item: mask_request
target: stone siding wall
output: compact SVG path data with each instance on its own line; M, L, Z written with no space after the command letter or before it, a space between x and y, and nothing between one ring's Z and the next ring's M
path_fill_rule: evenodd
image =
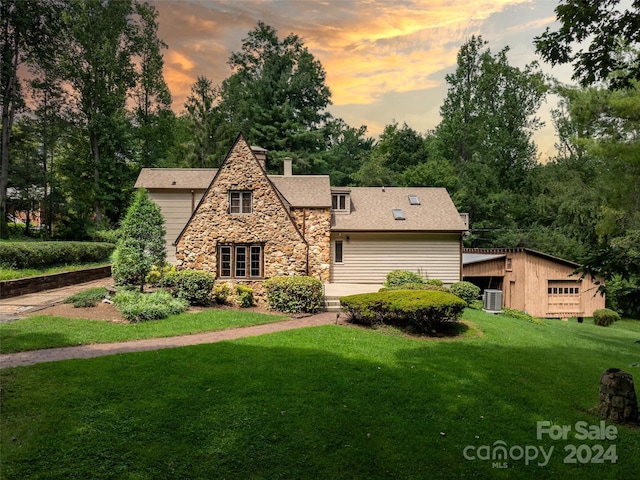
M307 271L307 254L308 246L287 209L280 199L275 189L258 163L246 141L241 137L230 153L179 240L175 249L178 269L199 269L217 274L217 247L221 244L263 244L264 278L280 275L305 275ZM247 214L229 214L229 191L251 191L253 211ZM223 282L248 284L258 291L257 282L249 279L241 280L219 278Z
M303 234L309 246L309 275L321 279L322 282L328 282L330 278L330 235L331 213L330 208L291 208L291 214L295 221L298 228Z

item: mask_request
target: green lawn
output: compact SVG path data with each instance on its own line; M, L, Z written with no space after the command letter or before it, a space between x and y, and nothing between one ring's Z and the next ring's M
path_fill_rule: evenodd
M232 309L209 309L196 313L185 313L160 320L129 324L123 324L100 321L44 316L34 316L0 325L0 353L12 353L21 351L102 343L119 342L142 339L174 336L270 323L288 318L287 316L263 314Z
M506 317L467 310L464 316L483 334L454 340L424 340L349 327L331 325L199 346L45 364L2 370L2 478L129 479L350 479L497 478L566 479L636 478L640 467L640 429L618 426L615 440L576 440L575 423L600 424L592 409L597 405L599 376L609 367L623 368L640 380L640 321L623 320L606 329L587 323L547 321L545 327ZM518 448L553 450L547 465L537 465L544 460L507 459L505 468L492 468L492 460L480 460L485 445L493 448L495 442L504 442L517 458ZM616 453L616 463L563 464L571 444L580 449L582 461L590 457L594 443ZM567 440L536 439L537 421L572 427Z

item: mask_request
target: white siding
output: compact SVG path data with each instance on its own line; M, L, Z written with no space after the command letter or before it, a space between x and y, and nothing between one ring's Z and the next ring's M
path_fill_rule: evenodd
M191 216L192 210L192 205L196 207L205 191L200 190L193 193L193 199L191 191L149 192L150 197L161 209L165 222L166 235L165 236L167 252L167 261L171 263L175 263L175 247L173 244Z
M387 273L392 270L407 270L422 274L426 279L440 279L447 285L460 280L461 250L461 237L457 234L384 234L344 233L331 233L331 283L384 283ZM343 264L334 264L334 247L336 239L343 241Z

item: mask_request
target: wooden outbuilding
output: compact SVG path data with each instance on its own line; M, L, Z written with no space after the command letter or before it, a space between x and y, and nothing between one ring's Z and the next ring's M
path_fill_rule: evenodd
M463 249L463 279L479 286L482 290L491 289L501 290L503 307L521 310L535 317L548 318L590 317L596 309L605 308L605 297L598 292L598 284L588 276L581 279L579 274L574 273L580 264L526 248L513 249Z

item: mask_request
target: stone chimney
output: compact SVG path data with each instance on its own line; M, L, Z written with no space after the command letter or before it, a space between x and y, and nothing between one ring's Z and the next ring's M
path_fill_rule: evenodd
M260 164L263 169L266 170L266 158L268 150L258 146L252 146L251 149L254 155Z
M284 176L292 176L292 158L286 156L283 160L284 170L283 172Z

